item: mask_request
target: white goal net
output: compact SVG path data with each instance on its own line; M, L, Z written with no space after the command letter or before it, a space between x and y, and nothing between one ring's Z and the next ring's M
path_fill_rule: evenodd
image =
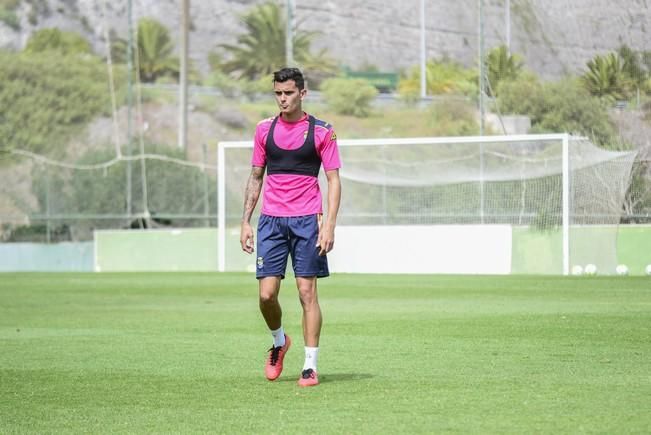
M539 135L391 139L340 140L342 199L338 221L336 248L332 255L331 269L344 272L494 273L540 273L567 274L574 265L594 264L601 273L614 273L617 262L617 230L635 153L606 151L595 146L589 140L563 134ZM220 270L250 270L255 260L240 251L238 239L245 183L250 174L251 142L224 142L219 144L218 219L220 230ZM325 198L326 186L322 179L322 189Z

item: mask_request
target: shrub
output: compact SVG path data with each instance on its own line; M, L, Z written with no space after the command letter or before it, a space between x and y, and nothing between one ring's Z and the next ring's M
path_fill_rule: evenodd
M458 136L477 135L479 129L474 106L471 103L457 99L449 98L433 102L429 109L429 113L432 124L436 126L436 130L440 136Z
M16 13L16 10L19 4L19 0L0 0L0 22L4 22L8 26L17 32L21 28L19 19Z
M55 52L63 55L86 54L91 54L92 52L90 44L85 38L78 34L73 32L64 31L54 28L45 28L33 33L29 39L25 48L25 53L32 53Z
M566 132L585 136L590 138L597 144L605 148L614 148L618 146L615 129L606 109L599 98L591 96L581 85L577 79L568 78L555 82L540 83L533 75L525 74L516 81L500 83L498 103L502 114L517 114L530 116L532 125L532 133L559 133Z
M474 70L465 68L459 64L446 60L428 62L426 66L426 87L428 95L450 95L448 94L473 96L477 94L477 75ZM401 78L398 85L398 92L402 99L409 103L416 101L420 98L421 87L420 82L420 66L414 66L407 75Z
M371 103L378 94L377 89L364 80L358 79L332 78L324 81L321 85L321 89L325 101L336 113L344 115L350 115L358 117L365 117L369 115L371 110Z
M0 7L0 22L2 22L15 31L19 31L21 27L18 17L14 11L10 10Z

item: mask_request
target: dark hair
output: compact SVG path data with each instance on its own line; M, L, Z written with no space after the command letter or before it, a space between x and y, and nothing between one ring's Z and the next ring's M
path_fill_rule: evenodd
M299 90L304 89L304 77L301 71L297 68L288 68L286 67L274 72L274 82L285 82L289 80L293 80Z

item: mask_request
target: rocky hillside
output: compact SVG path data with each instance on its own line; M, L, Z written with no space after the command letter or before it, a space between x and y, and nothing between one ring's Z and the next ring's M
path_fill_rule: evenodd
M637 50L651 50L651 29L646 29L651 20L651 3L647 0L511 0L511 50L523 55L529 68L547 77L559 76L566 72L579 71L594 54L614 49L624 43ZM318 48L325 47L343 64L354 68L364 65L374 65L385 71L394 71L417 64L420 56L420 0L294 0L296 21L302 29L321 32L314 43ZM127 0L20 0L14 16L14 22L0 21L0 47L20 49L34 30L46 27L57 27L80 32L90 39L98 52L104 52L103 30L107 25L123 37L126 33ZM428 57L435 58L446 56L468 65L475 63L478 49L478 0L426 0L426 44ZM263 0L191 0L191 57L200 68L205 70L207 53L219 43L232 43L242 30L238 16ZM163 22L176 36L179 26L180 0L132 0L134 22L147 15ZM490 48L506 42L505 0L485 0L485 47ZM286 0L274 0L284 4Z

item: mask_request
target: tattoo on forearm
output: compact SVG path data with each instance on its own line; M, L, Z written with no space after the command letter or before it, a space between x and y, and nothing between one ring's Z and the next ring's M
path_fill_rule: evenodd
M256 205L261 191L263 178L262 177L263 172L255 169L253 169L247 183L245 194L244 209L242 218L244 222L249 222L250 220Z

